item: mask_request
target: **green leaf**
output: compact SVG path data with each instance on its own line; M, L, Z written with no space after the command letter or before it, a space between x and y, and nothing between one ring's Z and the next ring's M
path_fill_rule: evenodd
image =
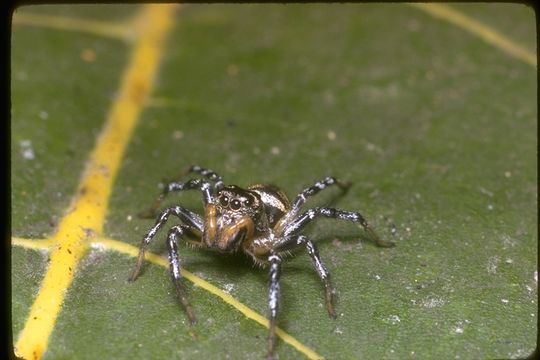
M354 184L333 206L362 212L382 237L397 242L393 249L378 248L354 225L324 219L307 229L332 275L337 294L337 320L330 320L325 310L322 287L308 257L300 251L283 265L280 328L326 359L389 358L512 358L528 356L537 346L537 95L536 68L459 26L405 4L183 5L167 44L153 96L148 99L112 191L104 236L136 246L153 221L137 219L136 214L150 206L159 192L158 184L194 164L212 168L233 184L274 183L292 196L328 174ZM133 44L116 38L67 29L37 27L14 21L12 57L12 236L39 240L50 236L68 207L116 92ZM186 286L199 322L192 328L177 302L166 268L148 263L136 283L126 281L137 259L106 248L88 250L67 293L44 359L264 358L267 330L214 295L188 282ZM234 296L237 300L263 315L267 313L267 271L254 266L244 255L229 256L185 246L180 249L185 268ZM23 327L47 266L47 252L15 245L12 249L12 312L14 341ZM456 4L451 7L495 30L535 53L535 16L531 9L517 4ZM53 6L23 7L15 14L59 15L118 24L128 24L139 6ZM201 212L199 193L172 195L167 204L178 203ZM279 339L276 351L281 359L302 358L303 354ZM339 192L331 190L309 203L320 206L332 201ZM165 256L164 230L149 250Z

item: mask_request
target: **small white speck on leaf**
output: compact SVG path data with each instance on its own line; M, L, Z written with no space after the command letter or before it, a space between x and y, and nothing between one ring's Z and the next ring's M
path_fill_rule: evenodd
M426 308L432 308L439 307L445 304L445 300L440 298L432 297L424 299L421 301L421 305Z
M179 140L183 138L184 138L184 133L180 130L175 130L172 135L173 139L175 140Z
M15 74L16 79L20 81L24 81L28 79L28 74L24 71L17 71Z
M327 132L327 138L331 141L337 140L336 139L337 135L336 134L334 131L331 130Z
M276 146L272 147L270 151L272 155L279 155L280 153L280 148Z
M93 62L95 61L97 56L95 51L92 49L83 49L80 54L80 57L83 61L88 62Z
M326 90L323 95L323 99L325 104L330 106L335 104L336 101L334 93L330 90Z
M497 256L493 256L488 259L487 270L488 273L491 274L496 274L497 270L498 262L499 264L500 258Z
M234 290L235 285L232 283L228 283L230 284L225 284L224 287L224 291L229 294Z
M454 327L454 329L453 329L456 334L460 334L464 333L463 321L458 321L456 325ZM468 322L467 320L466 322Z
M494 195L494 193L493 192L488 190L483 187L479 187L479 191L483 194L489 197L493 197Z
M401 322L401 320L399 316L397 315L390 315L389 317L385 319L385 321L393 325L395 325Z
M33 149L32 144L30 140L21 140L19 143L21 150L22 157L27 160L34 160L35 158L35 153Z
M239 71L239 70L238 66L234 64L229 64L226 69L227 75L231 77L235 77L238 75Z
M509 302L509 300L507 299L501 299L501 302L505 304L508 304Z

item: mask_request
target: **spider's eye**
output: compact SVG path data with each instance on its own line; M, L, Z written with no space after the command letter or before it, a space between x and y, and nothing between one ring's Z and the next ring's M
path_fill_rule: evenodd
M253 203L254 202L250 199L246 199L245 201L244 199L243 205L246 207L250 207Z
M231 203L231 209L236 210L240 209L241 205L240 201L236 199L234 199Z
M229 202L229 198L227 196L223 195L219 197L219 203L223 206L227 206Z

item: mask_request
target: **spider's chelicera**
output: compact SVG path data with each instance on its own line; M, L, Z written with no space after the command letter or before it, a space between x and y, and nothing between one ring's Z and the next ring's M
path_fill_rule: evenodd
M167 194L171 192L194 189L202 192L205 212L204 217L179 205L167 208L158 215L154 224L142 239L137 263L129 280L134 281L139 275L144 259L145 250L155 236L159 229L163 227L171 215L177 217L181 224L172 226L168 233L167 242L171 275L179 299L191 323L195 323L196 319L181 281L180 260L178 253L178 243L184 234L194 232L202 235L198 245L230 253L240 251L247 254L258 264L269 268L270 280L268 297L269 315L269 332L267 348L268 358L273 358L276 340L275 331L279 308L280 287L279 282L282 258L296 247L305 248L324 286L326 308L330 317L335 318L336 314L333 305L333 288L330 281L330 274L320 257L316 246L309 238L301 233L306 226L317 218L323 217L355 222L364 229L372 240L379 246L388 247L394 244L379 238L362 215L358 212L345 211L328 207L314 207L301 212L301 208L309 197L332 185L336 185L345 192L349 186L332 177L327 177L302 191L290 202L286 195L278 188L272 185L255 185L245 189L232 185L225 185L220 176L211 170L196 166L191 166L187 173L198 173L201 177L182 182L176 181L168 183L152 208L142 216L146 217L154 214Z

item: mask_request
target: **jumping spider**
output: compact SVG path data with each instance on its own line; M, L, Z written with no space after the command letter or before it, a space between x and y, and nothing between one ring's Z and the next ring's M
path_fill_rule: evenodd
M336 315L333 306L333 288L330 281L330 274L320 258L317 248L311 240L301 233L305 226L320 217L332 218L354 222L361 226L377 245L385 247L393 246L392 242L381 240L360 213L340 210L328 207L316 207L300 213L300 209L309 197L332 185L336 185L344 191L348 190L348 184L343 183L332 177L327 177L300 192L291 203L285 194L278 188L272 185L255 185L245 189L232 185L225 185L221 177L211 170L196 166L191 166L187 173L196 173L202 176L185 182L175 181L168 183L154 205L143 217L155 214L167 194L171 192L195 189L202 192L205 211L204 217L178 205L167 208L158 215L154 224L142 239L137 262L129 281L134 281L139 275L144 259L145 250L155 236L159 229L163 227L171 215L178 217L181 224L172 226L168 233L167 241L170 270L176 293L191 323L195 323L196 319L181 281L180 260L178 253L178 243L184 234L192 232L203 235L197 245L230 253L241 250L252 258L254 262L263 266L269 266L270 280L268 297L269 315L269 331L267 347L267 358L273 358L276 340L275 330L279 308L280 287L279 282L282 258L297 246L305 248L324 286L326 308L330 317L335 319Z

